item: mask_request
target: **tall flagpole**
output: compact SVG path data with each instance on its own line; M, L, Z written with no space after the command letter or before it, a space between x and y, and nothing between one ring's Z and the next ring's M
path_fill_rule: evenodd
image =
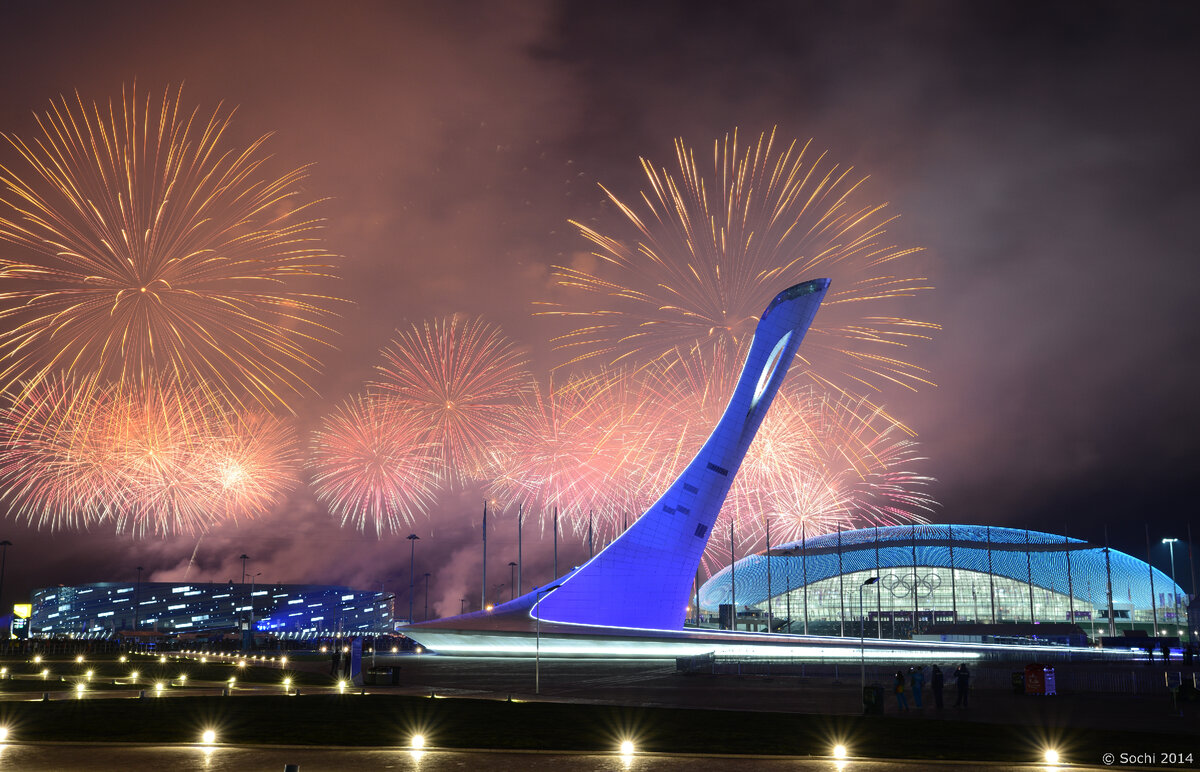
M482 574L481 610L485 610L487 603L486 599L487 577L486 563L487 553L487 501L485 498L483 509L482 532L482 543L483 551Z
M557 564L558 534L559 526L558 507L554 506L553 523L553 558L554 576L556 579L559 575Z
M517 595L522 594L522 579L521 577L523 564L522 541L523 509L523 502L519 506L517 522L518 538L518 556L517 579Z

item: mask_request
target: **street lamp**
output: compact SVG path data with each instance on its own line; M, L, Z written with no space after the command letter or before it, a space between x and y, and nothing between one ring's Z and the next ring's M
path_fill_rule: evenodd
M861 689L865 691L865 618L863 612L863 591L866 587L878 583L878 576L873 576L866 579L859 587L860 611L860 683Z
M415 543L420 537L415 534L411 534L405 538L410 541L410 606L408 619L410 625L413 621L413 601L415 582Z
M561 584L556 584L536 591L534 610L536 617L535 665L535 695L540 693L540 612L538 612L537 606L542 596L561 587Z
M141 565L136 567L137 575L137 581L134 602L134 630L136 634L138 627L139 620L138 618L140 606L140 591L141 575L144 569ZM137 639L135 638L135 644Z
M428 621L429 601L429 580L431 576L430 572L424 573L425 585L425 607L423 621Z
M1179 586L1175 584L1175 544L1178 539L1163 539L1163 543L1171 553L1171 597L1175 599L1175 624L1180 623L1180 595L1174 589ZM5 574L0 574L1 577Z
M2 601L3 581L6 564L6 557L7 547L12 545L11 541L6 539L0 542L0 548L2 548L2 553L0 553L0 608L3 608Z
M238 558L243 562L242 583L244 586L246 582L246 575L247 571L246 566L247 561L250 559L248 555L243 554Z
M510 601L514 599L515 595L515 570L518 564L514 561L510 561L509 565L510 569ZM2 586L1 582L0 586Z

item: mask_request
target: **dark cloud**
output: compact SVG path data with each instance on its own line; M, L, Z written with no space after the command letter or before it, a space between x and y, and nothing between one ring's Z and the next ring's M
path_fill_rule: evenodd
M677 135L702 148L731 129L813 139L835 159L871 175L866 192L903 215L890 231L896 243L924 245L924 269L939 287L908 314L941 322L945 331L911 352L940 385L935 389L885 395L892 409L919 432L944 506L939 519L1061 529L1099 540L1103 522L1137 555L1145 521L1156 535L1179 535L1192 513L1189 453L1198 419L1194 220L1200 108L1191 96L1198 58L1194 7L1181 3L799 3L511 4L123 3L8 3L0 44L0 131L29 134L32 112L61 92L105 99L133 81L149 92L182 81L186 100L212 110L220 100L239 107L231 139L241 143L265 133L279 170L312 163L307 193L323 199L329 247L345 257L338 292L348 298L337 349L301 417L306 423L369 379L378 351L398 325L452 312L484 313L527 344L541 370L551 365L550 322L530 317L530 302L549 297L548 266L581 258L587 249L565 220L616 224L597 182L630 199L640 189L639 155L667 164ZM206 535L188 569L195 542L33 531L12 521L8 595L46 584L132 577L137 564L159 577L231 578L244 551L268 580L344 582L407 592L408 544L401 534L378 541L343 530L302 494L284 513ZM418 567L432 566L431 600L443 614L478 596L478 506L470 490L448 500L419 526ZM510 517L495 537L493 575L506 582L515 547ZM529 576L549 579L547 539L528 544Z

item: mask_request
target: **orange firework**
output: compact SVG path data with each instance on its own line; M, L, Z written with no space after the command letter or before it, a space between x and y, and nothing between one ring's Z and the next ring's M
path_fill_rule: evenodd
M56 378L22 390L24 395L0 412L0 486L14 516L51 529L109 523L122 532L163 535L200 532L225 519L259 516L273 510L296 485L294 432L286 422L264 415L239 416L197 389L157 381L137 386L95 388Z
M594 357L607 362L630 361L641 364L693 349L718 360L734 357L752 335L762 309L779 289L815 276L830 276L832 287L797 358L806 375L824 388L878 388L889 381L911 388L926 381L923 369L898 357L909 342L927 337L938 325L905 317L902 304L931 288L927 280L912 273L910 257L920 250L890 245L885 229L894 219L881 204L863 203L862 178L795 142L777 150L773 132L742 150L736 133L714 144L713 176L706 179L693 151L680 140L676 144L678 171L674 174L642 160L649 188L635 206L604 190L633 228L635 243L574 223L594 247L598 268L556 266L554 275L565 297L542 312L578 321L579 326L557 340L572 353L571 363Z
M590 520L600 529L597 535L606 539L635 504L639 451L648 437L640 412L638 400L625 373L604 372L570 378L564 383L552 385L544 397L540 391L527 394L517 412L517 427L494 446L490 495L507 504L523 504L526 511L540 515L544 521L556 507L566 523L582 531Z
M424 430L421 440L436 448L443 468L443 477L452 485L480 477L490 452L513 428L515 408L522 396L533 387L526 357L498 327L482 321L455 316L438 319L397 332L397 339L383 351L384 364L378 368L382 379L373 386L394 398L398 405L415 416Z
M325 420L314 436L309 468L315 494L344 524L352 524L361 531L372 525L378 537L410 524L432 504L438 484L438 461L429 444L423 440L419 416L402 408L396 400L378 395L367 395L351 399Z
M4 134L19 161L0 165L0 239L11 245L0 254L0 389L11 391L20 380L17 398L55 373L99 374L113 383L146 384L161 376L188 379L232 404L286 405L291 397L307 391L304 379L319 363L306 349L327 336L330 298L308 292L305 282L329 276L331 258L317 239L321 224L298 198L302 169L273 178L264 174L263 137L238 151L223 141L232 113L218 109L207 120L182 106L179 92L142 100L130 89L116 105L61 99L37 119L42 135L30 141Z

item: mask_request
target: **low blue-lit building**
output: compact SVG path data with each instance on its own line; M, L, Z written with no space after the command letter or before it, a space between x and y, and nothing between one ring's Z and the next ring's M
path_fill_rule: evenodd
M1121 635L1128 629L1173 636L1186 633L1189 596L1163 572L1128 554L1077 539L1036 531L972 525L915 525L860 529L816 536L744 558L716 574L699 589L700 608L715 613L722 606L735 605L745 624L766 626L768 616L775 631L879 637L905 637L928 628L952 624L993 625L1075 623L1092 636ZM876 583L863 586L870 577L879 577Z
M393 629L393 595L329 585L279 585L222 583L108 582L37 589L32 594L33 609L30 627L31 637L70 637L109 638L125 633L173 635L237 630L250 623L257 632L273 634L282 638L295 638L388 633Z

